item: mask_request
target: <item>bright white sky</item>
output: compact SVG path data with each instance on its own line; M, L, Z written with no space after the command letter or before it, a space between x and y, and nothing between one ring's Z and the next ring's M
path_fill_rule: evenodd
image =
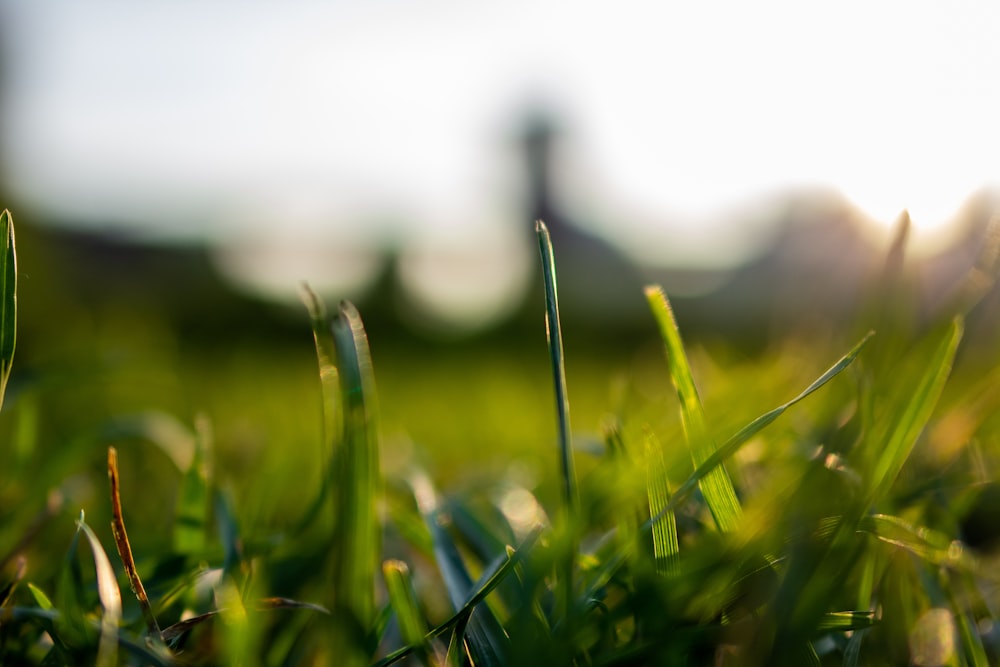
M0 135L4 176L11 191L53 212L102 220L147 220L160 226L157 234L223 236L237 230L263 240L274 232L364 245L393 234L425 242L448 235L497 242L517 220L519 163L511 143L520 117L532 104L547 104L564 115L570 202L590 221L621 229L623 245L644 249L648 259L727 262L753 243L725 225L723 213L778 189L815 186L836 188L873 217L889 222L906 206L918 226L942 224L973 191L1000 181L1000 2L846 1L822 3L781 0L746 2L610 2L395 0L320 2L57 0L0 0L0 27L7 77Z

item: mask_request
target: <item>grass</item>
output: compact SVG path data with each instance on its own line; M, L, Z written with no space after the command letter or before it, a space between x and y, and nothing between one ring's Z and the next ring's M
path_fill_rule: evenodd
M303 293L315 343L312 377L303 401L287 377L302 370L298 363L233 350L231 374L174 368L172 357L94 377L70 363L20 386L14 360L18 287L12 216L4 211L0 282L0 388L12 381L0 417L6 465L0 492L0 664L52 665L394 665L731 665L996 664L1000 657L996 465L1000 460L996 353L967 339L965 323L995 278L996 259L988 248L940 319L919 326L891 305L906 298L902 272L905 223L891 249L868 316L859 316L855 340L781 340L759 359L684 345L666 293L649 287L650 331L661 334L655 358L643 350L635 378L612 392L611 409L584 430L570 422L570 388L576 415L594 416L595 391L575 380L572 350L563 349L551 242L539 223L549 369L474 357L447 367L424 366L397 354L400 371L375 372L379 344L369 341L357 309L345 302L332 314L314 293ZM128 388L153 383L178 388L187 380L205 400L191 424L142 407ZM480 397L468 372L478 360L495 381L513 369L531 379L523 384L494 384ZM434 451L432 438L468 423L453 449ZM431 447L427 454L393 425L403 422ZM480 416L455 408L471 395L482 408ZM175 388L163 393L165 407L181 405ZM155 329L147 334L159 349L164 338ZM502 427L485 426L491 409Z

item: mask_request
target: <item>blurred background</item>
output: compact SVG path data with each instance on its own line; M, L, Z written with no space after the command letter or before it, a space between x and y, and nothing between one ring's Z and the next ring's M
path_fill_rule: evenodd
M641 286L659 281L671 296L688 341L726 346L723 354L748 359L788 333L850 341L889 250L893 223L905 208L912 219L906 269L917 317L931 317L975 263L1000 204L1000 4L845 1L829 7L778 0L753 3L552 2L246 2L0 1L0 206L12 209L18 227L22 317L15 385L21 393L92 390L94 405L80 409L96 425L109 416L158 409L188 423L202 411L215 421L220 444L257 463L270 442L314 439L318 406L308 322L297 296L304 280L332 304L346 297L358 303L369 329L388 427L399 442L442 442L440 465L471 442L530 450L552 424L534 220L545 219L556 244L571 386L579 429L596 433L601 415L636 391L655 398L668 394Z

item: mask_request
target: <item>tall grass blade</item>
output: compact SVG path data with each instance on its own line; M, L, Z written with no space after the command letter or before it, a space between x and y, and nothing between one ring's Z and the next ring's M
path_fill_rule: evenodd
M670 375L680 401L682 422L693 462L696 468L706 463L716 451L716 446L709 433L705 413L696 388L678 328L669 301L660 286L648 286L644 292L660 330L665 346ZM699 482L704 497L718 528L724 532L735 530L740 522L742 510L730 478L721 461L705 473Z
M12 216L8 210L3 210L0 214L0 262L0 408L2 408L6 386L10 376L16 344L17 270L14 227Z
M334 612L349 612L366 632L371 629L376 610L375 598L376 570L380 557L380 529L376 510L379 470L379 438L377 428L375 382L368 341L358 310L348 302L343 302L332 324L332 332L340 380L341 412L343 416L343 427L337 442L330 485L335 494L337 521L335 532L334 577Z
M546 332L552 365L558 422L564 498L572 516L578 504L575 472L572 452L571 429L563 347L557 289L557 280L554 253L550 235L543 221L538 220L536 226L542 263L546 310L545 315Z
M563 494L569 521L567 525L568 530L567 556L562 564L559 585L561 591L560 600L561 608L560 613L564 618L571 613L574 593L574 578L575 557L577 549L572 520L578 516L579 501L572 449L570 416L557 289L557 280L554 253L550 235L543 221L539 220L535 223L541 257L546 309L545 316L546 331L552 367L556 402L563 487Z
M93 531L86 523L82 511L80 518L77 522L78 529L83 532L90 546L94 560L98 593L103 610L100 622L100 638L96 663L97 667L113 667L117 664L118 630L122 615L122 601L115 574L107 555Z
M961 318L954 318L933 354L927 361L925 369L897 418L890 421L892 426L884 441L884 445L878 453L869 480L868 507L877 502L893 483L931 417L950 372L955 355L963 333L963 323Z

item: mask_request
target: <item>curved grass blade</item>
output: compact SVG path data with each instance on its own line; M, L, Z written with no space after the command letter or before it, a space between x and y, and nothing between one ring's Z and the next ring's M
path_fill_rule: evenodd
M118 630L122 615L122 601L115 574L107 555L93 530L86 523L82 511L80 518L77 522L78 529L83 532L90 546L94 560L97 586L99 598L104 611L100 621L100 638L96 663L97 667L112 667L117 664Z
M906 550L930 564L961 569L968 572L978 572L979 568L975 558L967 552L960 542L951 540L943 533L913 524L900 517L882 514L872 514L862 518L858 526L858 530L870 533L883 542Z
M342 428L334 454L332 474L329 483L334 493L338 520L334 537L334 610L352 614L366 633L370 630L375 619L376 606L375 601L376 570L380 557L380 532L376 509L379 469L379 441L376 418L376 399L373 368L367 337L359 313L351 303L344 301L331 327L340 381Z
M340 380L336 364L337 355L332 333L331 321L324 302L307 284L302 283L301 298L309 314L318 364L322 404L322 440L324 447L329 447L339 436L341 429ZM321 488L297 527L297 531L302 531L314 521L328 505L328 500L331 492L330 475L323 475L321 479ZM332 459L332 450L323 450L323 458L325 467Z
M2 408L6 386L10 376L16 344L17 278L17 271L14 228L12 216L8 210L3 210L0 214L0 262L0 408Z
M708 461L717 448L709 433L705 413L696 388L680 334L669 301L660 286L650 286L645 289L646 297L660 330L665 346L671 378L679 398L682 422L692 460L696 468ZM730 478L721 461L700 477L699 484L717 527L723 532L735 530L740 522L742 510Z
M891 421L892 428L885 438L885 444L879 452L870 476L866 507L870 507L881 499L895 480L929 420L937 403L951 370L955 355L963 334L963 323L961 318L954 318L930 359L926 363L924 371L898 417Z

